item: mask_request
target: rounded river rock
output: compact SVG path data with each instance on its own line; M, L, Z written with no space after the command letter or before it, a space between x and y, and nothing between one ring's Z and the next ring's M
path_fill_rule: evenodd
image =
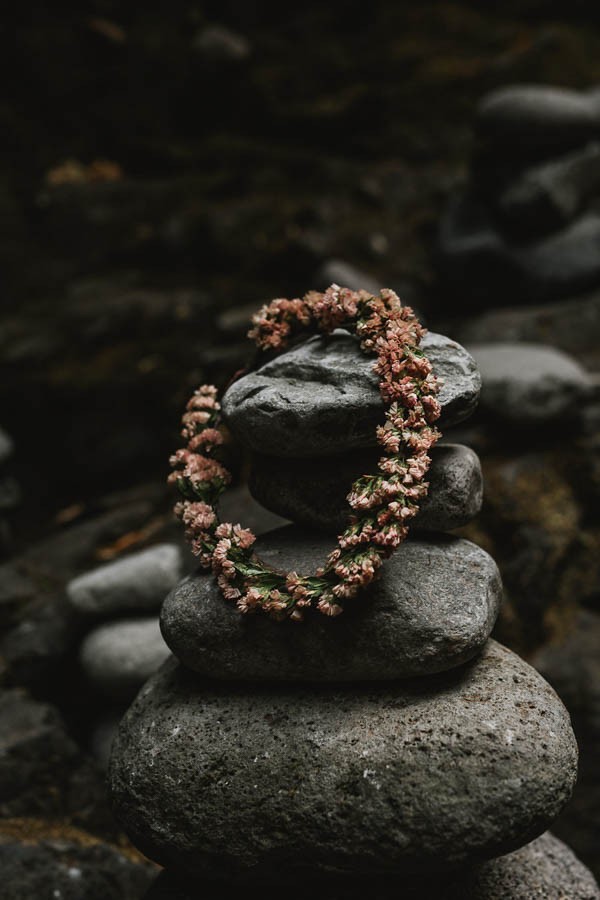
M482 649L494 626L503 593L497 565L485 551L467 540L442 535L434 540L408 540L383 565L380 578L358 598L348 602L344 613L332 620L313 610L302 623L279 623L266 615L241 615L232 602L224 600L211 574L196 574L184 580L165 600L161 617L163 637L175 655L189 668L211 677L229 679L308 681L354 681L394 679L443 671L463 663ZM257 541L257 555L274 568L309 574L320 566L333 545L326 539L290 526L265 535Z
M442 675L385 685L285 687L204 680L170 660L146 683L121 723L111 758L109 781L114 812L125 830L143 853L184 876L226 879L243 883L271 881L285 884L324 873L340 876L400 876L447 870L512 851L543 832L568 801L576 776L577 748L567 712L551 687L528 664L492 640L474 663Z
M316 336L277 357L234 383L223 396L223 412L229 426L243 444L254 451L282 457L312 457L332 454L362 447L376 446L375 427L384 421L384 407L378 390L378 377L373 370L374 358L361 352L356 337L338 329L329 337ZM421 344L433 366L434 372L444 380L438 397L442 406L441 427L454 424L468 417L476 406L480 387L480 379L475 362L463 347L443 335L428 333Z
M377 463L380 453L366 450L318 459L287 459L255 454L249 480L249 488L255 499L269 510L306 527L338 533L346 527L350 510L346 498L353 482L360 474L377 471ZM444 444L434 447L431 452L432 464L427 477L430 484L429 491L411 525L412 529L435 531L451 530L465 525L479 513L483 496L482 468L476 453L464 445Z

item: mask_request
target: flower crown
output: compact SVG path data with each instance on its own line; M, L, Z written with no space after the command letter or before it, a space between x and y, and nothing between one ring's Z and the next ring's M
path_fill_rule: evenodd
M177 485L184 499L177 503L174 511L185 526L188 539L203 568L212 569L225 599L235 602L241 613L261 611L282 619L302 620L306 609L313 607L327 616L338 616L347 600L354 597L376 577L382 563L407 536L408 527L429 487L424 479L431 463L428 452L441 436L433 424L441 414L437 395L439 386L430 363L419 346L425 331L410 307L403 306L394 291L382 288L378 296L333 285L324 293L310 291L301 299L277 299L266 305L253 317L253 327L248 335L261 350L284 351L292 337L345 329L359 336L361 351L377 356L374 368L380 379L379 388L385 408L385 424L377 427L376 437L383 450L376 473L362 475L355 480L347 499L351 510L347 526L323 566L313 576L279 572L263 563L252 551L255 535L238 524L220 523L215 505L232 478L214 454L224 440L219 428L221 417L216 387L202 384L189 401L181 422L186 445L172 456L169 482Z

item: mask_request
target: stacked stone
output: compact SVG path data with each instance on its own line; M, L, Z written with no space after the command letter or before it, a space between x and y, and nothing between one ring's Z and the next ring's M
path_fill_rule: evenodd
M431 491L408 540L383 567L381 579L333 621L315 612L304 623L276 622L264 615L244 616L222 598L211 575L195 574L183 580L164 601L161 620L163 634L174 655L144 687L122 722L113 751L109 779L114 811L138 848L167 868L149 896L185 900L219 892L228 884L259 888L268 899L280 895L358 898L367 890L379 897L407 897L485 900L541 897L600 898L595 881L564 845L544 833L567 801L575 779L577 750L568 715L554 692L530 666L490 638L501 599L501 582L493 558L470 542L444 532L474 516L482 496L477 456L450 442L434 453ZM235 383L224 397L223 410L231 430L254 455L251 486L260 501L297 522L258 538L257 553L274 567L312 573L323 561L343 514L343 496L353 478L374 460L374 434L383 412L372 364L349 334L337 332L291 350ZM443 431L471 414L481 385L474 361L459 344L430 333L424 347L443 383L441 395Z

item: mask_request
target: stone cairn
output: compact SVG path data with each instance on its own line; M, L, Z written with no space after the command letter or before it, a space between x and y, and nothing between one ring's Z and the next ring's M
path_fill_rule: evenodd
M261 891L263 896L354 898L365 896L486 900L543 897L600 898L594 879L565 846L545 831L567 802L576 776L577 749L567 712L551 688L528 664L490 638L501 599L501 582L494 560L475 544L444 532L462 525L477 513L481 500L481 474L477 456L464 446L445 442L434 449L430 491L409 538L384 565L381 578L334 620L316 613L301 624L242 614L222 597L211 574L195 574L184 579L164 601L161 623L163 634L174 655L144 686L123 720L113 748L109 777L113 807L120 822L140 850L166 867L147 898L221 897L230 885ZM296 522L259 537L256 553L273 566L311 573L321 564L346 513L345 496L354 477L373 464L375 427L383 413L373 366L350 335L336 331L329 339L315 337L232 384L222 401L226 421L241 443L254 453L250 487L262 505ZM441 379L442 430L467 418L477 401L481 381L474 361L458 343L430 333L422 345Z

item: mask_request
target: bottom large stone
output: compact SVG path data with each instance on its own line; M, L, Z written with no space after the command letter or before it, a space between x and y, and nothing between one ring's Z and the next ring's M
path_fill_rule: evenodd
M110 786L115 813L141 851L188 877L286 883L312 879L317 875L383 877L440 872L508 852L543 832L568 800L576 774L576 746L567 713L554 692L530 666L492 641L477 661L451 673L391 685L307 688L225 684L201 680L170 660L144 687L120 726L110 766Z
M373 885L334 886L329 882L321 891L316 884L311 893L312 900L364 900L365 895L374 900L449 900L575 900L600 900L600 891L591 872L583 865L566 845L547 832L521 849L502 857L484 863L476 869L427 887L422 883L412 888L403 883L401 893L396 882L373 889ZM187 885L170 872L162 872L143 900L217 900L223 896L223 884L203 882L195 886ZM286 900L305 900L304 887L297 891L294 885L285 888ZM262 900L281 900L281 888L278 886L261 891Z

